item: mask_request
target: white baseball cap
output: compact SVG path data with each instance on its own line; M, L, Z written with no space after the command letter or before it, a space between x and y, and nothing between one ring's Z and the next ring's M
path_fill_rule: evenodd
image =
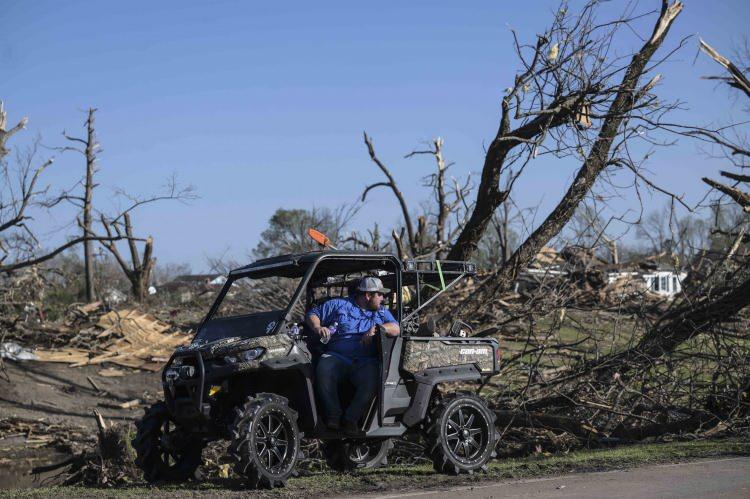
M360 292L378 292L384 294L390 293L390 289L383 287L383 284L380 278L374 277L365 277L360 280L356 289Z

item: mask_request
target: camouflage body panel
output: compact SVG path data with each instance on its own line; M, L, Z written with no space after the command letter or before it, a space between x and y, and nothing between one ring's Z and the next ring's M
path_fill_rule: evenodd
M266 351L261 358L262 360L285 356L293 346L294 342L287 334L277 334L276 335L247 338L235 337L222 339L208 344L198 345L191 345L180 347L176 350L176 354L180 355L197 351L200 352L204 360L227 355L241 351L259 347L264 347Z
M262 363L274 359L286 357L291 351L294 346L293 340L287 334L278 334L271 336L266 336L252 339L242 343L242 347L233 349L233 353L237 353L241 351L259 347L265 348L265 351L259 359L245 362L240 362L236 364L236 371L244 371L262 368Z
M471 364L477 364L482 373L492 373L495 366L495 343L480 340L436 338L432 339L424 338L409 338L404 341L401 367L404 371L414 374L426 369Z

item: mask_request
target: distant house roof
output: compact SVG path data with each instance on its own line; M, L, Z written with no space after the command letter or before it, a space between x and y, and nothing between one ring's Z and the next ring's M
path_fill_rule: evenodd
M531 265L533 267L547 267L564 264L565 262L560 256L558 252L552 247L544 246L546 247L541 248L535 257Z
M172 282L177 282L194 283L212 281L218 278L223 277L222 274L193 274L189 275L181 275L174 278Z
M672 271L684 267L687 262L680 262L676 254L671 252L663 252L645 257L639 264L640 267L645 270L657 271Z
M205 287L222 286L226 281L226 277L221 274L197 274L193 275L184 275L178 276L171 281L158 287L168 291L172 291L184 288L198 288Z
M560 256L570 265L587 268L587 269L596 267L599 268L608 265L608 262L598 257L595 250L596 249L572 245L571 246L567 246L560 252Z

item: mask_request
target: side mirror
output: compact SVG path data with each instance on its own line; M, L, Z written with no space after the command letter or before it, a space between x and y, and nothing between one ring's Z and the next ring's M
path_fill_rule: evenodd
M473 330L471 326L464 322L457 319L451 326L449 336L454 337L467 337L472 336Z

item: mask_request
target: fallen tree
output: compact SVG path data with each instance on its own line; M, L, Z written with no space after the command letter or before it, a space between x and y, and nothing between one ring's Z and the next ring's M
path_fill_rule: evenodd
M609 102L608 110L600 115L595 115L590 110L588 114L602 121L598 134L575 178L565 194L549 215L517 249L506 263L486 279L478 289L460 306L466 314L475 314L492 303L494 297L510 289L520 269L528 265L535 256L548 241L560 232L573 216L576 210L604 170L613 166L624 166L637 174L636 164L628 157L627 142L643 132L637 122L636 112L648 108L657 98L650 94L662 76L654 75L645 85L639 86L639 82L649 69L648 65L656 51L662 44L670 28L682 9L682 2L676 1L671 5L665 0L650 37L632 57L620 84L607 86L600 96L600 105ZM459 237L458 249L450 253L456 256L463 256Z
M607 438L638 440L672 433L708 435L746 431L750 422L750 369L746 361L750 353L747 308L750 304L750 250L746 236L748 226L746 192L740 187L750 179L741 174L722 172L722 176L736 181L731 187L715 181L705 182L741 208L737 226L728 231L715 231L709 268L663 311L644 307L629 320L619 314L618 320L628 320L626 338L606 351L598 345L590 351L578 350L577 358L569 356L561 361L561 345L548 339L563 330L563 320L552 322L544 332L548 336L542 339L537 323L546 311L565 311L565 294L546 293L533 308L537 316L530 322L526 343L533 339L537 348L527 346L506 365L507 372L515 375L520 382L503 393L501 414L508 425L523 427L541 427L572 434L583 440ZM743 168L750 149L710 130L683 129L679 133L710 141L726 149L730 158L741 158L734 165ZM730 75L725 81L748 96L744 74L737 75L737 67L701 41L704 51L726 68ZM585 342L595 335L590 324L574 324ZM616 336L622 332L615 323L611 334ZM562 364L555 368L543 368L549 362ZM597 314L602 310L587 310L586 315Z

